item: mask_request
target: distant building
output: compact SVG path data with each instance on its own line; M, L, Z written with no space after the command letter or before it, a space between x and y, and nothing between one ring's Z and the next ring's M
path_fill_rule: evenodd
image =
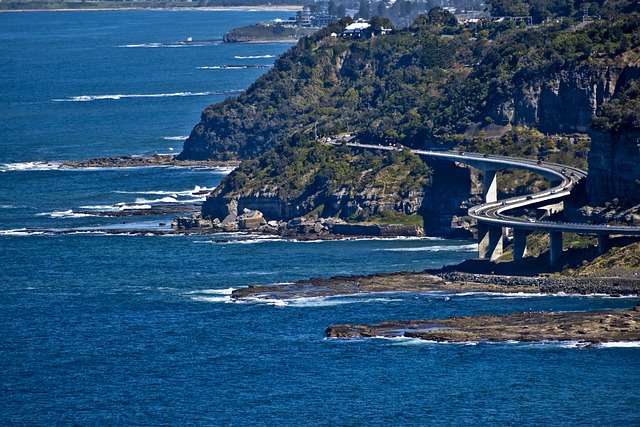
M371 25L367 22L358 22L353 23L349 25L344 29L342 33L342 37L349 38L357 38L357 39L370 37L371 30L370 29Z
M346 27L340 35L344 38L353 38L355 39L370 38L374 35L373 32L373 28L371 28L371 24L362 20L359 20L351 24ZM385 35L391 32L393 30L390 28L380 28L380 35Z

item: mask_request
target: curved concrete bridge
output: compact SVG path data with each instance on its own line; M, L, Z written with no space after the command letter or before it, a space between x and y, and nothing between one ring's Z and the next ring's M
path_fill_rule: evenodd
M478 221L479 257L494 260L502 255L507 228L513 229L513 246L514 260L522 259L526 254L526 236L533 231L546 232L550 233L550 263L554 266L562 253L562 232L572 232L598 236L598 247L601 254L607 250L610 234L640 236L640 227L599 225L548 221L536 221L508 216L508 211L524 207L545 207L551 214L562 210L563 200L569 196L573 187L586 177L587 173L579 169L557 164L510 157L443 151L420 150L414 149L412 152L420 156L435 158L461 163L481 170L484 175L484 203L469 209L469 215ZM532 171L546 178L551 184L549 189L538 193L498 200L497 195L497 171L510 168L517 168ZM397 147L352 143L348 146L370 149L393 151L402 149Z

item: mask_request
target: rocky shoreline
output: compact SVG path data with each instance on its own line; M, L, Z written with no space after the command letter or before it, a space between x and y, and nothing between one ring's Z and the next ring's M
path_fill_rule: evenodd
M570 312L556 313L540 312L518 313L499 316L494 315L460 316L443 319L382 322L376 325L355 325L351 324L331 326L324 331L329 338L343 338L401 337L440 342L505 342L576 341L581 343L594 344L609 342L640 342L640 304L630 309L587 312Z
M62 169L83 168L100 168L109 167L113 168L130 167L152 167L169 166L192 167L234 168L240 163L237 161L178 160L175 155L156 154L151 156L143 156L127 155L123 156L95 158L78 161L66 161L58 167Z
M385 273L362 276L338 276L326 279L314 278L299 281L289 284L267 285L254 285L232 291L232 299L288 299L306 297L331 296L381 292L453 292L536 293L556 294L560 293L571 294L604 294L614 296L640 295L640 277L616 278L593 277L563 278L486 275L455 272L432 274L425 272L400 272L396 273Z
M569 313L518 313L501 316L490 315L453 317L448 319L406 320L384 322L376 325L334 325L325 330L328 338L403 337L442 342L486 341L493 342L517 341L521 342L542 341L575 341L589 343L628 341L640 341L640 305L628 310ZM465 292L555 294L605 294L615 297L640 295L640 278L631 274L627 277L590 277L568 278L487 275L458 272L444 272L437 274L422 272L401 272L363 276L339 276L327 279L314 278L289 284L260 286L254 285L233 291L231 300L284 300L306 297L334 296L381 292L431 292L460 293Z

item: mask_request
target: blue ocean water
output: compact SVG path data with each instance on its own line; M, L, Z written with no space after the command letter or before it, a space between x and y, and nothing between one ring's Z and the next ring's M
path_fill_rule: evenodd
M93 228L157 229L172 216L104 217L91 213L108 210L118 212L163 203L186 204L203 198L199 190L215 187L228 171L203 168L160 168L57 170L59 161L103 156L178 152L203 108L249 86L276 58L288 44L227 45L219 42L224 33L235 26L289 16L291 12L212 11L124 11L110 12L0 13L0 308L0 419L3 425L531 425L640 425L640 348L623 344L589 349L571 344L438 344L407 340L380 339L344 341L324 339L324 328L337 323L375 323L386 320L534 310L586 310L630 307L637 299L594 296L522 296L428 293L386 293L343 297L238 303L229 302L230 290L256 283L278 283L313 277L433 268L474 257L475 245L468 241L425 239L292 242L256 237L241 242L234 236L159 236L141 232L121 236L92 232ZM73 228L76 234L55 234Z

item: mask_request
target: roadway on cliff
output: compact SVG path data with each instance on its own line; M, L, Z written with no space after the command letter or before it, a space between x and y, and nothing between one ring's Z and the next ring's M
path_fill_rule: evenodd
M485 203L470 208L468 212L470 216L478 221L479 225L493 230L511 228L526 239L526 234L533 231L550 232L552 239L551 263L554 264L562 251L561 232L571 232L598 236L601 251L606 250L606 241L610 235L623 235L640 236L640 227L600 224L592 224L546 221L519 218L506 214L510 211L525 207L549 207L560 204L580 181L586 179L587 173L579 169L558 164L518 158L451 151L439 151L412 149L411 151L420 156L440 159L465 164L483 171L485 176L484 181ZM551 182L551 188L537 193L498 200L496 173L500 169L516 168L535 172ZM495 259L502 254L502 237L491 237L494 242L483 244L483 237L480 232L479 257ZM346 143L351 147L365 149L393 151L402 149L402 147L352 143ZM520 243L521 248L514 252L514 260L523 257L526 249ZM496 250L496 244L501 247ZM553 239L558 241L555 245Z

